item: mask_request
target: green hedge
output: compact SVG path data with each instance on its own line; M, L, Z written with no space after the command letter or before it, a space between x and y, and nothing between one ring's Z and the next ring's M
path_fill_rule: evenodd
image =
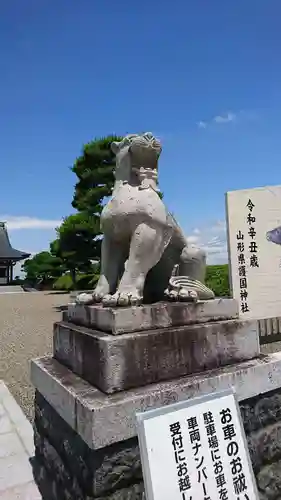
M206 275L206 285L213 290L216 296L221 297L229 297L230 295L229 275L228 272L228 264L224 264L222 265L211 265L207 266Z
M88 274L80 274L82 275L77 275L76 280L76 290L88 290L93 289L99 277L98 275ZM71 291L75 289L72 278L70 274L65 274L57 279L52 286L56 290L60 290Z

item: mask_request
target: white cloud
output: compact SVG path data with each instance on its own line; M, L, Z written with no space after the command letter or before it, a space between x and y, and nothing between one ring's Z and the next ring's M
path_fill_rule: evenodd
M198 243L199 239L200 238L196 235L191 235L187 237L188 243L193 244L194 244Z
M204 130L207 126L207 123L204 121L201 121L197 122L198 129L199 128L203 128Z
M218 124L224 124L235 121L236 117L237 117L236 114L232 113L233 112L229 112L224 115L218 115L213 118L213 121Z
M37 217L6 215L0 215L0 221L5 222L10 236L10 240L13 247L25 251L26 253L30 253L30 257L43 250L48 250L50 241L55 238L55 229L61 224L62 220L50 219L42 219ZM19 261L14 268L14 276L18 275L22 276L21 267L24 261ZM52 238L52 233L54 233Z
M223 220L218 220L213 224L215 225L210 226L210 231L213 233L221 233L221 232L225 233L226 231L226 222Z
M229 112L221 114L219 114L213 117L208 120L202 120L198 122L197 123L197 127L202 129L206 129L208 127L213 124L218 125L228 124L237 120L238 116L242 115L245 116L245 113L240 112L236 113L229 111Z
M207 264L219 264L228 262L228 258L226 238L226 226L225 221L219 220L213 223L201 228L197 228L193 230L193 234L187 237L188 242L197 246L205 250L207 257Z
M6 222L7 228L10 232L11 230L32 229L54 229L61 224L62 220L45 219L41 219L36 217L22 216L0 215L0 221Z

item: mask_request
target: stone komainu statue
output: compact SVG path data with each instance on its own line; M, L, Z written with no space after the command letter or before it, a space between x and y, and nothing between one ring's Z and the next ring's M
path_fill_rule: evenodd
M80 294L77 298L77 303L88 303L101 302L107 306L125 306L157 301L165 298L173 300L206 300L214 298L213 292L204 285L206 258L204 251L189 245L176 221L167 210L158 193L157 181L158 175L158 160L162 150L160 142L150 133L139 135L128 135L120 142L112 142L112 149L116 156L115 183L111 199L104 208L101 215L101 223L103 234L101 261L101 275L93 294Z

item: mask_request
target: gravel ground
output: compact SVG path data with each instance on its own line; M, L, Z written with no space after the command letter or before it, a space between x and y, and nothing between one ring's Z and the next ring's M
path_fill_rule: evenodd
M33 390L30 380L30 360L37 357L52 354L52 345L53 323L61 318L60 306L67 304L68 300L68 294L55 294L48 292L39 292L37 293L1 294L0 297L0 379L4 381L19 404L29 419L32 419L33 413Z

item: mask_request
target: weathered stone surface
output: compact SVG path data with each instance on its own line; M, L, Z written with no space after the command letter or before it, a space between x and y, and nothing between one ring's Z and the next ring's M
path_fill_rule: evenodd
M139 498L130 495L136 494L142 491L142 472L137 438L132 439L106 447L101 450L90 450L80 437L58 414L40 394L36 391L35 418L35 436L36 456L39 466L43 464L45 469L42 473L52 478L50 482L59 492L63 491L64 496L67 496L66 492L75 492L72 498L78 499L87 497L101 498L122 498L120 491L124 493L124 498Z
M238 303L233 299L215 299L209 301L193 303L185 303L161 302L154 304L135 307L116 308L104 307L100 305L88 306L77 304L69 304L67 312L68 321L84 326L111 333L115 335L137 331L150 330L157 328L163 328L175 326L183 326L197 323L233 319L237 319L239 314Z
M249 400L243 401L240 407L244 423L245 431L248 432L252 432L262 428L267 425L271 424L280 420L281 422L281 394L275 392L271 393L269 392L265 397L261 398L258 396Z
M35 444L37 453L45 464L47 468L58 484L63 483L69 490L71 482L71 478L75 478L89 496L101 496L108 492L120 489L134 482L138 482L142 479L141 466L137 438L114 444L101 450L91 451L81 438L58 414L37 391L36 395L35 414Z
M66 498L63 491L61 491L56 482L54 478L51 477L43 463L37 457L32 460L33 474L36 482L43 499L46 500L66 500Z
M281 353L275 353L268 356L262 356L258 359L214 370L191 376L183 377L170 382L164 382L108 396L102 393L75 375L55 360L46 358L32 362L32 382L45 398L81 437L93 449L101 448L112 443L128 439L136 435L135 420L135 412L158 406L167 405L177 401L234 387L239 401L254 397L280 388L281 372Z
M256 432L250 434L248 438L248 444L254 470L258 471L263 463L271 463L277 461L281 458L281 421L279 422L265 427Z
M136 484L126 488L112 492L114 493L101 497L100 497L96 500L142 500L144 499L143 494L144 489L142 484Z
M258 487L264 495L266 499L271 500L280 499L281 495L281 460L272 464L265 465L262 469L257 476L257 481Z
M76 478L74 477L71 485L62 481L62 478L58 479L56 475L52 475L52 468L48 462L42 461L42 457L36 457L33 461L33 469L34 477L40 491L43 500L86 500L86 498L90 500L91 497L85 496L77 482Z
M72 487L72 479L71 475L66 468L62 460L54 447L50 444L48 440L43 438L41 448L43 457L49 471L53 473L56 479L56 482L66 485L70 488Z
M77 374L104 392L108 394L157 382L176 378L201 371L239 362L257 357L260 353L259 341L256 321L228 320L181 327L173 327L143 332L138 332L116 336L62 322L54 325L54 357L67 366Z

